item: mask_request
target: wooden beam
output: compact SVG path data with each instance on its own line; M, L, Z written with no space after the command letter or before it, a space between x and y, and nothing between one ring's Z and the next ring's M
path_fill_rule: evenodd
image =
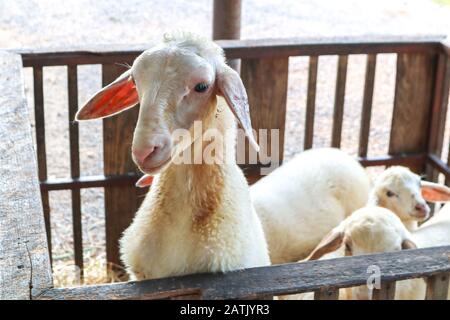
M249 102L252 125L258 134L259 129L267 129L267 136L266 143L259 141L261 149L259 153L259 161L266 164L270 159L273 165L281 164L283 160L286 108L288 85L288 72L289 62L287 57L280 59L248 59L242 60L241 76L247 91ZM278 130L278 141L273 142L274 150L271 149L272 143L272 129ZM268 157L268 159L262 159L263 155Z
M428 277L426 281L427 283L426 300L447 300L449 291L449 273L443 273Z
M309 37L282 39L232 40L220 40L216 41L224 50L228 59L252 58L272 58L294 56L329 55L365 54L390 53L426 53L435 54L442 51L442 40L444 36L435 35L429 36L386 36L340 37ZM140 44L142 45L98 46L63 48L33 49L12 49L11 51L22 55L24 67L39 66L52 66L72 64L113 64L119 62L132 61L141 53L154 44Z
M381 284L381 288L379 289L373 289L372 300L394 300L395 296L396 285L396 281L390 282L383 281Z
M52 280L43 213L37 171L37 166L23 84L21 56L0 51L0 138L1 142L0 147L0 299L29 299L52 286Z
M329 288L325 287L317 290L314 293L314 300L338 300L339 298L339 288Z
M136 299L171 298L176 297L177 293L185 296L193 293L204 299L234 299L257 298L263 296L281 295L315 291L325 287L336 288L344 288L367 284L367 268L372 265L377 265L383 270L382 281L388 282L433 275L450 271L450 262L448 258L450 251L450 246L423 249L407 250L371 255L367 255L278 265L241 270L220 274L197 274L178 277L114 284L55 289L44 292L39 298L44 299Z
M446 118L448 107L450 84L450 57L444 54L440 54L438 57L438 61L433 96L429 139L428 144L428 153L441 157L443 145L445 131ZM432 167L428 166L427 169L427 177L429 180L436 181L438 176L436 171Z
M240 39L241 23L241 9L242 5L241 0L214 0L213 7L213 39L216 40L223 39L221 40L234 39ZM239 60L232 60L227 63L234 69L239 72Z
M397 154L419 152L426 152L429 138L429 127L431 116L433 90L435 78L436 56L433 54L415 53L413 54L399 54L397 57L397 70L394 105L389 148L389 154ZM417 173L423 173L424 167L415 166L410 168Z

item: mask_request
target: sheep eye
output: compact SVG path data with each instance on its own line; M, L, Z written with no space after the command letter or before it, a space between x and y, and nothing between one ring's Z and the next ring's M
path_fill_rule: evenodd
M395 196L395 193L391 192L393 191L388 190L386 193L386 194L388 197L392 197Z
M205 92L208 88L209 87L208 84L204 83L200 83L195 86L195 91L200 93Z

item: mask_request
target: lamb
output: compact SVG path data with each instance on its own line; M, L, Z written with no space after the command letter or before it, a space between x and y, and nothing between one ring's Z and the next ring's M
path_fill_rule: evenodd
M77 120L97 119L113 115L140 103L139 117L135 128L132 146L133 160L144 173L153 177L152 187L131 224L120 241L121 257L132 279L137 280L205 272L223 272L245 268L269 265L270 261L262 226L251 202L249 187L243 174L235 162L236 118L242 126L251 144L257 149L252 133L247 95L239 75L226 64L222 49L211 41L191 34L183 33L165 37L162 43L142 53L134 62L132 67L111 84L96 93L77 114ZM203 155L207 147L202 145L197 150L196 143L211 129L218 131L214 142L225 145L223 157L232 161L220 161L208 164L195 158L193 163L175 163L176 158L184 154L196 157L196 151ZM188 129L195 142L187 143L173 139L171 134L180 129ZM196 133L195 120L201 120L202 130Z
M430 209L426 202L444 202L450 200L450 188L443 185L426 181L421 181L420 177L405 167L399 166L393 166L384 171L377 179L371 191L369 198L369 204L386 208L397 214L407 228L411 231L417 229L418 223L424 221L430 217Z
M412 232L408 231L398 216L390 210L379 207L366 207L358 210L332 230L313 251L306 260L326 259L354 255L369 254L394 251L405 249L423 248L437 246L450 245L450 204L447 204L439 213ZM419 300L425 298L426 286L423 279L397 281L395 299L404 300ZM369 299L373 293L365 286L352 288L351 292L342 298ZM303 297L297 295L297 299ZM296 298L291 296L290 299Z

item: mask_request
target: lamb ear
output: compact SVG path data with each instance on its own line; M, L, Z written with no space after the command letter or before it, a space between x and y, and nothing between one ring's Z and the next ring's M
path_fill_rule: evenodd
M305 260L307 261L312 260L316 260L320 259L324 255L334 251L338 249L342 245L344 237L344 232L336 227L328 233L320 242L307 258Z
M139 99L135 84L131 76L131 70L127 70L113 82L93 95L89 100L77 113L75 117L76 120L85 120L102 118L111 116L139 104Z
M136 183L135 185L138 187L143 188L151 185L153 181L153 176L145 174L145 175L140 178Z
M217 83L219 90L219 94L224 97L231 110L243 128L248 139L253 148L258 152L259 151L259 147L253 135L248 99L245 88L238 73L230 67L224 64L217 69Z
M416 244L412 241L408 239L404 239L406 240L403 240L402 245L401 243L402 250L412 249L416 249L418 248Z
M447 187L443 185L431 182L425 181L421 181L421 192L423 197L426 201L433 202L443 202L450 201L450 188Z

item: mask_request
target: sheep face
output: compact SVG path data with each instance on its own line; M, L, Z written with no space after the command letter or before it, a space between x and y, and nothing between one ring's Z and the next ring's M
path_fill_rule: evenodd
M150 174L155 172L169 162L174 147L171 133L178 129L190 129L194 121L205 119L209 113L215 112L215 100L215 67L205 59L188 50L172 46L166 46L144 52L134 63L131 71L140 99L140 105L139 116L133 139L132 150L133 159L142 171Z
M384 171L378 179L373 190L373 197L377 198L376 204L392 211L398 215L402 221L413 220L421 221L428 218L431 210L422 196L421 185L421 180L419 176L413 173L408 168L396 166L398 167L392 167Z
M353 255L372 254L376 253L398 251L404 248L407 245L403 242L411 237L399 218L389 210L382 208L369 208L357 210L346 222L342 227L345 235L344 242L346 246L346 250L349 255Z
M379 207L365 207L356 211L350 216L343 221L326 236L322 240L306 260L316 260L326 254L335 251L345 244L345 255L349 256L354 255L371 254L385 252L398 251L404 249L409 249L417 247L412 241L411 236L397 215L387 209Z
M99 91L81 108L76 117L77 120L97 119L113 115L140 103L139 115L133 138L132 149L133 160L143 172L151 175L159 172L169 164L172 158L192 144L199 136L192 136L194 121L208 122L217 110L216 95L223 96L231 110L243 128L252 145L258 150L252 132L247 95L239 75L225 63L222 49L213 42L187 33L166 37L164 42L142 53L134 62L132 67L111 84ZM184 129L189 132L190 143L186 143L186 139L181 139L183 145L173 139L175 130Z

